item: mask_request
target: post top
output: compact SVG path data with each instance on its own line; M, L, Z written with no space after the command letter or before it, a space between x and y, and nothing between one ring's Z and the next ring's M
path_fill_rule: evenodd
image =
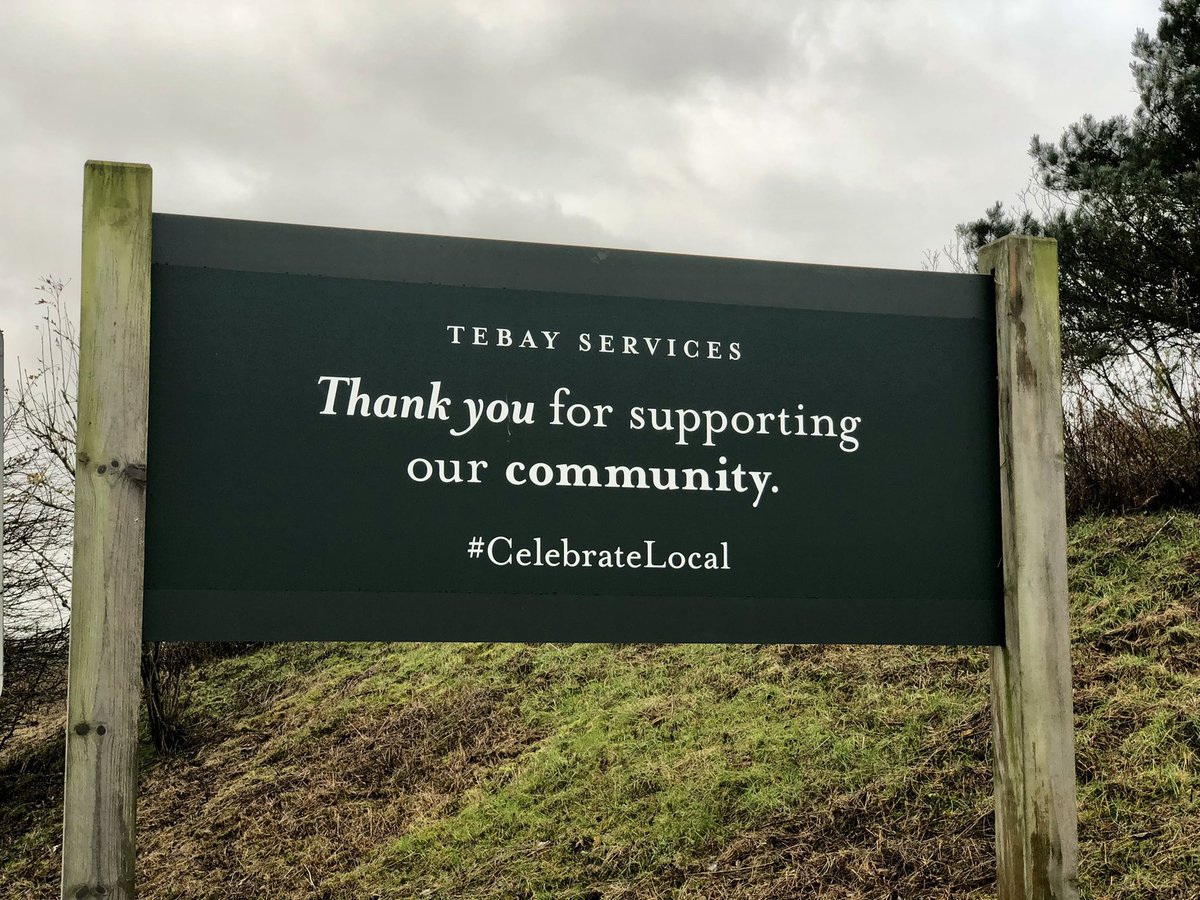
M979 251L981 254L989 249L1006 243L1019 242L1029 242L1035 244L1054 245L1058 244L1055 238L1018 233L1011 233L983 246Z
M114 168L137 169L151 170L153 168L149 164L98 160L88 160L85 164L85 170L104 168Z

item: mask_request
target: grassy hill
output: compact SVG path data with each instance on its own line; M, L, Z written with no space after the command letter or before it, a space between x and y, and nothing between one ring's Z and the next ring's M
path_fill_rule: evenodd
M167 757L146 750L139 807L139 896L147 898L584 898L988 897L995 891L986 649L763 646L300 644L274 646L206 666L189 677L185 747ZM1179 513L1084 520L1072 528L1070 547L1083 892L1086 897L1188 898L1200 890L1200 516ZM62 721L51 721L0 761L0 897L57 898Z

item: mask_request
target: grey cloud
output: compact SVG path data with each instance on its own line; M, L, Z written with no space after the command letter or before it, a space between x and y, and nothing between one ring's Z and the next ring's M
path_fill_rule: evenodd
M41 273L71 277L77 264L81 165L89 156L151 162L158 207L173 212L735 255L917 266L923 249L943 243L954 223L1024 186L1024 144L1032 131L1052 134L1083 112L1110 113L1132 108L1126 64L1134 25L1151 26L1157 17L1155 0L1138 0L1135 10L1072 0L1060 3L933 0L813 0L809 2L498 0L220 2L133 3L46 0L30 4L0 3L0 202L19 213L0 222L0 278L6 323Z

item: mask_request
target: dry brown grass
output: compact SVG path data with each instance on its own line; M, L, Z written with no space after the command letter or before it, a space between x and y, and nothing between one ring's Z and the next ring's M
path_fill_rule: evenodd
M139 815L140 869L147 898L183 897L240 900L270 896L321 898L332 896L325 883L328 876L349 870L420 819L453 815L464 794L478 783L478 775L519 754L534 737L519 722L510 698L496 691L470 686L431 701L418 699L396 711L370 720L348 717L329 726L313 725L311 708L305 704L285 704L262 717L255 728L183 759L170 760L147 773Z

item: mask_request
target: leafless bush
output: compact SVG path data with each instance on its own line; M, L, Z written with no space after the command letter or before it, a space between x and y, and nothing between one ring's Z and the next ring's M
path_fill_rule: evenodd
M33 721L64 695L70 588L70 566L74 500L75 389L78 353L76 334L61 302L62 283L47 277L37 287L43 312L39 328L41 343L38 365L29 370L18 362L18 381L5 389L4 444L4 549L5 689L0 698L0 750L23 725Z
M1092 363L1085 368L1072 368L1069 357L1065 378L1065 453L1068 513L1073 516L1088 512L1123 511L1172 507L1200 507L1200 377L1198 348L1186 343L1170 343L1161 340L1128 344L1128 355L1123 359Z
M155 748L161 752L171 752L183 746L187 737L185 724L187 699L184 689L188 675L201 665L224 658L241 655L264 645L260 643L232 642L148 642L143 645L141 672L149 733Z
M78 346L74 328L61 303L62 283L45 278L39 287L43 315L40 326L41 348L38 365L28 370L19 362L17 384L5 387L4 443L5 519L4 544L5 568L4 603L6 630L17 636L65 630L69 606L71 547L74 506L74 447Z

